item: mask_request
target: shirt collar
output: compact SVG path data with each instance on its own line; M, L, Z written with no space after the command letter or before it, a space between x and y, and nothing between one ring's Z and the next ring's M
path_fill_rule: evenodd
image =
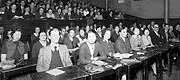
M59 50L59 44L53 43L51 43L50 46L51 46L51 50L54 51L55 51L55 46L56 47L58 47L56 49Z

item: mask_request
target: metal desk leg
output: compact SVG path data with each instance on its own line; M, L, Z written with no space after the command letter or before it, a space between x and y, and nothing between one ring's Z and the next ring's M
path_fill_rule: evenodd
M1 80L8 80L8 79L4 73L1 73Z
M172 49L171 48L167 55L168 59L168 76L170 77L172 69L171 58L171 53Z
M127 80L131 80L130 72L131 70L130 71L130 66L128 66L127 73L126 77L127 75Z
M142 76L143 80L148 80L148 68L147 63L146 61L144 65L143 63L143 72Z
M156 60L157 60L157 67L156 65L157 69L157 75L156 80L163 80L163 73L162 68L163 70L162 63L162 59L160 54L159 58L158 56Z

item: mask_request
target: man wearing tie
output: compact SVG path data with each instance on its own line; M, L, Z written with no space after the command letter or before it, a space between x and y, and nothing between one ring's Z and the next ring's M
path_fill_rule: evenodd
M167 41L165 37L163 36L162 32L158 31L161 29L159 29L159 25L157 24L155 24L153 30L150 34L152 43L156 46L160 46L164 45Z
M47 46L40 49L39 55L38 58L37 66L36 68L37 72L41 72L45 71L59 67L64 67L73 65L72 64L72 63L70 59L70 56L68 51L67 46L58 44L59 39L60 38L59 31L59 30L55 28L49 31L49 33L50 36L49 37L51 41L50 45Z

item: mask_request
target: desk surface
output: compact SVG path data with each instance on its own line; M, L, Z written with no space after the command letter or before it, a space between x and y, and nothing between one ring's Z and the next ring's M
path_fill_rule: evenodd
M26 60L28 61L25 61L21 64L15 67L15 68L5 70L4 71L1 67L0 70L1 76L0 74L1 79L8 79L6 78L17 76L26 74L34 72L36 72L36 66L35 62L31 60Z
M105 76L110 75L115 73L118 69L106 68L104 66L104 71L100 72L91 73L86 71L83 65L80 65L76 66L72 66L63 68L59 68L64 71L66 72L57 76L54 76L49 74L45 72L36 73L32 73L31 76L33 80L61 80L59 79L68 80L75 80L79 79L86 80L88 77L88 79L90 78L94 78L92 79ZM168 50L167 46L166 48L157 48L144 50L142 51L146 54L142 55L138 55L136 54L132 57L130 58L137 58L138 60L138 57L147 57L147 58L139 60L139 64L140 63L150 58L155 57L155 56L160 54L164 51ZM8 70L4 70L0 69L0 71L5 73L13 71L15 72L16 71L24 69L31 68L34 66L36 66L36 64L32 64L31 62L28 63L32 65L27 65L18 67ZM107 60L106 62L114 66L114 65L118 64L122 64L121 61L121 60L114 59L112 60ZM126 67L128 66L123 66L123 65L119 68L123 69L127 69ZM134 64L138 63L136 62L132 63Z
M88 75L88 74L80 69L76 66L68 66L70 67L60 68L58 69L62 70L66 72L57 76L54 76L49 74L45 72L43 72L35 73L31 74L32 79L35 80L78 80L79 79L86 80L86 78Z

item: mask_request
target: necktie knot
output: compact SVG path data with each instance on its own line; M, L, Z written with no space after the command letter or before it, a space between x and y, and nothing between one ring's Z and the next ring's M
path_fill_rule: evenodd
M57 51L57 47L56 46L54 47L55 51Z

